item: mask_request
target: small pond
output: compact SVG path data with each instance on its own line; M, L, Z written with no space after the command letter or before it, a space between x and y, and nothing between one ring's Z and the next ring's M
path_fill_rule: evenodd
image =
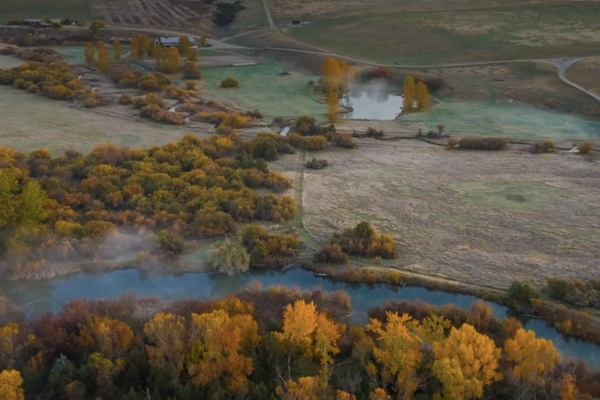
M47 281L10 281L0 282L0 294L25 307L30 318L46 312L58 312L65 303L76 298L99 299L114 297L133 291L140 297L157 296L172 300L186 298L209 299L220 298L239 291L250 286L254 281L258 281L263 289L277 284L292 288L296 287L302 290L311 290L317 287L324 291L345 290L351 297L353 314L347 319L347 323L363 324L368 322L367 312L369 308L381 305L390 300L422 300L438 306L450 303L467 310L477 298L473 296L457 294L436 290L430 290L420 287L400 287L396 285L351 284L315 276L310 272L300 269L293 269L285 271L271 271L257 270L234 276L215 273L196 273L166 274L128 269L99 274L79 274ZM538 336L550 339L565 358L581 358L593 367L600 367L600 346L571 339L565 337L539 320L521 319L526 328L534 330ZM510 314L512 310L494 303L490 303L496 318L503 318Z
M349 119L389 120L393 120L401 113L403 105L403 96L388 93L381 85L362 85L354 87L352 91L341 98L340 105L353 111L342 114L342 118Z

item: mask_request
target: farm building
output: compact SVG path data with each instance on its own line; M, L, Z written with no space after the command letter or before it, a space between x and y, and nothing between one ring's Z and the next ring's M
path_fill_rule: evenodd
M49 27L50 23L45 21L44 19L27 18L23 20L23 24L35 27Z
M161 45L165 47L170 47L177 46L179 42L179 37L177 36L172 36L166 35L159 37L156 41L156 45ZM194 37L190 36L188 36L190 42L193 48L197 47Z
M131 37L118 37L114 36L110 38L110 42L113 43L116 41L118 41L123 45L130 45L131 43Z

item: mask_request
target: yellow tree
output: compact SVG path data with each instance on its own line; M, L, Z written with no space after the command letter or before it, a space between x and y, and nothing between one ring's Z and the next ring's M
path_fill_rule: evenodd
M24 338L19 333L19 324L11 322L0 328L0 367L8 368L12 368L20 353L23 348L32 343L35 339L35 335L29 335Z
M25 400L24 391L21 387L23 380L19 371L13 370L3 370L0 374L0 399L5 400Z
M87 42L85 46L84 55L85 61L88 65L94 62L96 53L96 50L93 43L91 42Z
M114 362L104 357L99 353L91 353L88 364L90 368L95 375L96 383L99 391L103 396L103 398L114 398L114 394L116 390L112 377L122 371L125 363L124 359L121 359Z
M155 67L157 71L164 71L168 68L167 57L167 50L164 46L159 45L154 48Z
M508 339L505 343L504 348L507 358L515 363L513 373L516 377L533 382L537 382L544 373L553 371L557 363L560 361L561 357L550 340L535 337L535 332L530 330L526 331L520 327L512 339Z
M334 323L324 313L317 312L314 302L307 303L303 300L298 300L293 305L289 304L284 313L283 327L282 332L274 332L273 335L279 341L285 344L289 350L289 358L296 352L310 357L315 356L319 359L324 374L328 373L330 367L333 363L333 356L339 353L339 349L337 345L337 341L345 329L344 325ZM291 376L291 373L288 362L288 375Z
M422 354L420 348L421 339L409 330L409 325L416 326L411 317L407 314L400 316L396 313L386 312L387 322L384 328L380 320L372 319L367 329L378 335L378 346L373 349L373 354L378 363L382 366L382 376L385 381L395 383L401 399L410 399L419 385L418 369L422 359Z
M407 77L404 79L403 92L403 110L408 111L412 110L414 106L414 98L416 93L415 80L411 77Z
M342 60L329 57L322 62L322 77L324 89L327 92L334 91L338 91L342 89L347 78L349 78L351 68Z
M189 40L188 36L184 35L179 37L178 45L177 47L180 55L186 56L190 53L191 53L193 49L192 49L190 40Z
M560 400L576 400L579 398L578 394L578 390L575 384L573 375L569 374L565 374L561 382L560 393Z
M332 122L336 120L337 116L337 112L339 103L339 96L337 92L329 92L327 95L327 113L328 119Z
M153 319L146 323L143 330L149 344L146 347L150 365L162 369L170 375L173 384L177 381L184 365L184 356L187 351L187 331L184 317L171 314L159 313Z
M79 342L94 351L98 351L104 356L112 360L123 356L127 351L134 337L134 333L130 326L123 322L105 317L94 317L92 321L82 328L80 334Z
M147 56L150 48L150 39L146 35L139 33L131 40L131 47L130 51L133 58L139 58Z
M21 232L32 230L38 227L41 222L47 217L48 211L46 206L47 194L36 180L27 182L17 200L18 200L16 214L17 221L16 222L17 229Z
M434 362L432 368L433 374L439 379L443 386L443 398L451 400L463 400L467 398L481 398L484 386L488 385L500 379L501 375L496 371L500 354L500 350L495 345L492 339L485 335L478 333L472 325L464 324L458 329L452 328L447 339L433 343Z
M392 398L384 389L380 388L375 388L369 395L369 400L392 400Z
M118 40L114 40L113 43L113 56L115 61L120 61L122 54L122 45L120 41Z
M426 85L426 84L421 81L419 81L416 86L416 90L415 94L416 98L417 106L420 109L425 109L429 101L430 95L429 91Z
M225 310L219 309L211 313L197 314L192 314L193 344L187 356L188 371L194 383L200 385L206 385L223 378L225 379L225 387L232 393L247 393L247 377L253 372L253 362L250 354L259 342L258 325L251 315L246 314L228 315Z
M170 72L171 73L175 73L178 71L179 65L179 52L177 48L178 47L170 47L168 53L168 68Z
M109 54L103 42L98 42L99 44L102 43L102 46L98 46L98 69L102 72L108 72L109 66Z

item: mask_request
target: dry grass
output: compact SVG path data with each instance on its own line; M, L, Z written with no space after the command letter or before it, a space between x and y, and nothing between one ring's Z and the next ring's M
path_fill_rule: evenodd
M23 151L29 151L36 148L46 148L57 154L69 148L84 152L91 150L95 145L110 142L121 146L138 147L147 147L161 145L178 140L190 130L140 121L136 123L132 116L109 111L111 108L92 110L75 109L62 102L44 98L3 86L0 90L0 139L1 145L11 147ZM114 106L124 110L126 106Z
M403 256L387 265L404 268L418 273L449 278L469 283L506 288L514 278L540 283L553 274L578 279L600 278L596 263L600 256L599 240L600 208L596 201L600 194L600 179L597 165L574 155L560 154L543 156L507 151L492 154L483 152L464 153L411 141L402 141L395 143L377 143L376 147L361 147L354 151L334 151L326 154L330 165L326 170L305 172L303 183L304 227L320 241L325 242L335 230L351 226L362 220L369 220L384 233L392 234L400 244Z
M600 95L600 56L596 57L591 57L577 62L569 67L566 72L567 77L574 82L599 95Z

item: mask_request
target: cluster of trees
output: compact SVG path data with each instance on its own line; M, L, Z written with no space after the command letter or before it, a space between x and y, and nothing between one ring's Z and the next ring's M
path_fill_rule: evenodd
M185 57L186 59L181 71L185 79L201 79L201 73L197 63L197 52L192 46L188 36L180 36L177 47L166 48L160 45L156 45L149 37L143 34L138 34L131 40L131 54L133 58L155 57L155 69L160 72L169 74L173 74L179 71L180 57Z
M404 79L403 90L403 111L409 111L415 108L415 102L417 109L425 109L429 101L430 95L429 90L426 84L421 80L416 80L412 77L407 77Z
M57 51L51 48L45 47L39 47L30 49L17 47L18 46L6 46L0 50L0 54L5 55L11 55L25 60L38 62L48 64L53 61L59 61L61 57Z
M552 277L547 280L547 291L552 299L581 308L587 308L600 309L600 280L591 280L586 282L575 280L570 280L558 277Z
M326 295L318 290L305 293L278 288L261 291L256 288L223 300L209 301L184 300L170 304L152 313L136 313L136 299L129 296L116 301L85 302L77 300L67 304L57 317L49 314L26 323L6 322L0 330L3 346L0 358L0 394L7 399L37 398L151 400L174 398L181 400L210 399L353 400L507 398L561 400L590 399L600 393L599 373L590 371L583 363L564 363L551 342L523 329L516 319L495 320L488 304L477 301L469 312L450 307L435 308L423 303L395 303L370 311L371 321L365 326L345 326L334 319L350 311L349 296L342 292Z
M272 193L260 194L253 190L260 187L274 192L291 186L290 181L282 175L268 170L264 161L252 156L254 146L262 139L243 141L235 133L201 140L189 134L179 142L145 150L120 148L109 144L99 146L86 156L71 150L55 158L47 150L37 149L26 155L9 148L0 148L1 185L0 190L0 273L5 277L31 269L43 269L46 261L68 260L76 262L93 257L95 248L110 234L118 229L136 232L165 229L188 238L210 237L234 232L239 224L256 220L280 222L292 219L296 209L293 198Z
M245 6L243 6L241 1L238 0L232 3L224 2L215 3L217 9L214 15L214 21L217 25L224 26L228 25L234 21L238 12L245 10Z
M172 47L166 48L162 46L155 46L155 57L156 61L155 65L155 69L160 72L168 74L173 74L177 72L179 68L179 62L180 56L179 51L177 47Z
M71 70L68 64L64 62L53 62L48 65L36 62L29 62L17 67L10 69L0 70L0 84L11 85L15 88L25 90L31 93L38 93L46 97L61 100L71 100L80 95L84 95L89 88L84 86L77 77Z
M148 92L161 91L171 84L171 80L163 74L159 72L155 72L144 74L138 70L133 69L123 65L120 65L112 69L111 73L111 77L119 88L134 88Z
M397 254L395 242L391 236L378 233L369 223L362 221L353 228L344 230L343 232L334 234L332 240L327 244L323 246L315 256L317 261L339 264L346 262L349 255L365 257L395 258Z

